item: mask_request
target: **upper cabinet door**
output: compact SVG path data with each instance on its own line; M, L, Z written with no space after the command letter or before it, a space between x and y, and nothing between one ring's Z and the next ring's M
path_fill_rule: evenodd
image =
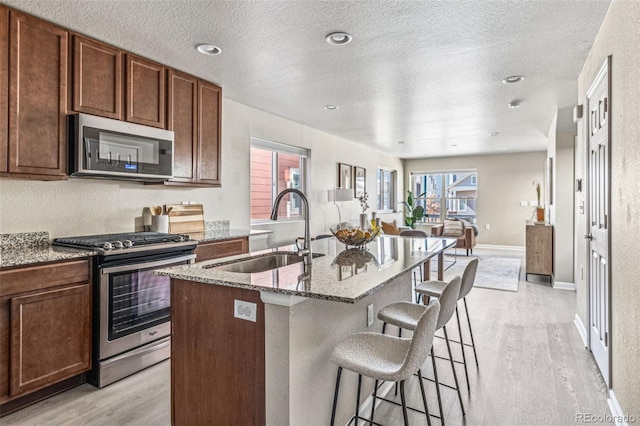
M7 7L0 5L0 172L8 172L8 83L8 62L9 58L8 51L8 22L9 16Z
M161 65L138 57L133 55L126 55L126 121L144 125L165 128L165 68Z
M198 129L199 149L198 156L199 160L198 169L198 182L218 186L220 185L221 167L220 169L221 160L220 156L221 140L221 122L222 90L219 86L203 81L199 81L198 88L198 100L199 106Z
M67 85L68 53L68 32L56 26L32 17L12 11L10 12L9 103L9 172L27 174L49 176L66 176L66 144Z
M87 113L109 118L123 120L122 109L122 52L110 46L74 34L73 75L73 111Z
M197 93L198 81L196 77L170 69L168 75L167 129L174 131L174 177L171 181L182 182L194 182L196 178L197 130Z

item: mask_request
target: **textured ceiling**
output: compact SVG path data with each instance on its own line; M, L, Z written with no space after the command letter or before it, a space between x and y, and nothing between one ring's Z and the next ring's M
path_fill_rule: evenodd
M11 6L149 58L215 82L223 87L225 97L309 126L404 158L545 150L548 129L556 109L565 110L576 103L578 76L610 3L596 0L560 1L550 0L466 1L158 1L0 0ZM326 34L341 30L353 35L352 43L335 47L325 42ZM193 47L198 43L212 43L222 48L221 56L203 57ZM526 76L522 83L507 85L500 80L513 74ZM558 126L566 130L573 124L562 115ZM522 107L509 110L508 102L521 99ZM326 104L338 105L336 112L323 109ZM489 136L489 132L501 132L499 136Z

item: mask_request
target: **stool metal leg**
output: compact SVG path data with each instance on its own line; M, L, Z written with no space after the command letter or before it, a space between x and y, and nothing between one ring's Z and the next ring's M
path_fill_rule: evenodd
M439 413L441 421L442 426L445 426L445 418L442 406L442 403L440 391L440 385L438 379L436 360L434 353L433 346L430 352L431 357L435 383L436 385L436 390L438 403Z
M402 406L403 413L404 425L407 426L409 425L408 419L407 408L404 389L404 385L405 381L403 379L400 383L400 390Z
M461 327L460 319L457 305L457 301L456 304L455 312L460 339L460 346L462 354L462 359L467 385L468 390L470 393L470 387L469 376L466 361L466 356L465 351L462 334Z
M466 315L471 339L471 343L474 353L475 360L477 368L478 367L479 367L474 339L470 320L466 301L466 297L463 298L463 299L465 310Z
M387 324L386 322L383 322L382 330L382 334L385 334L385 332Z
M425 412L427 420L427 426L431 426L430 417L429 413L428 408L424 386L421 370L419 368L418 373L418 379L420 384L420 388L422 396ZM375 401L375 396L374 398L374 403ZM372 419L373 421L373 416Z
M395 385L394 395L397 396L398 394L398 382L396 382ZM400 327L398 327L398 337L401 338L402 336L402 328Z
M359 410L360 399L361 389L362 376L360 373L358 376L357 398L356 402L355 417L355 425L358 426Z
M458 381L452 354L448 337L448 335L446 330L446 326L443 326L444 336L445 334L445 340L446 344L453 373L455 385L457 391L462 413L465 417L465 412L461 395L460 388Z
M337 374L335 392L334 390L334 395L332 411L331 420L331 426L334 426L335 421L335 417L337 405L338 396L339 392L342 367L338 367Z
M374 420L375 407L376 403L377 392L379 381L375 379L375 383L373 393L373 399L372 403L371 414L370 419L372 423Z

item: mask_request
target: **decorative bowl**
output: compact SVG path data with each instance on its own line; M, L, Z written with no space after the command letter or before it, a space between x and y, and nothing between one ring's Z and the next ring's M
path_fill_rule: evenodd
M352 246L359 247L363 246L372 241L380 234L380 229L373 230L363 231L357 228L343 228L335 230L330 228L333 235L341 242L348 246Z

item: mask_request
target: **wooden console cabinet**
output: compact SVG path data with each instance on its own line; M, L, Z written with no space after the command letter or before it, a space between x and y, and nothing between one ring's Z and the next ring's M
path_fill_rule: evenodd
M90 260L84 259L58 263L15 268L0 271L0 402L0 411L6 412L16 408L5 404L88 371L91 367L91 275Z
M526 227L526 277L528 281L528 274L543 275L549 276L551 281L553 281L554 272L553 257L553 249L554 243L553 238L553 226L544 224L544 225L527 224Z

